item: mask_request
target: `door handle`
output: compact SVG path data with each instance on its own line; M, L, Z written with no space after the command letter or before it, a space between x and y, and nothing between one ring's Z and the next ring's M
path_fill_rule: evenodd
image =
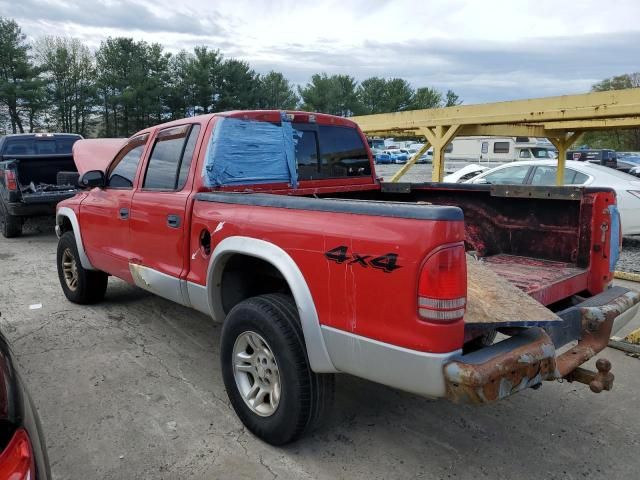
M129 209L127 208L120 208L119 213L119 218L123 220L127 220L129 217Z
M172 228L178 228L180 225L180 216L171 214L167 216L167 225Z

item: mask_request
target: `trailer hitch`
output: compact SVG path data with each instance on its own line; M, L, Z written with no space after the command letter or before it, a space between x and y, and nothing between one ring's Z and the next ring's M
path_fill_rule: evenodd
M596 365L597 372L580 367L578 367L565 377L567 381L571 382L575 381L589 385L592 392L599 393L604 390L609 391L613 388L614 375L610 371L612 366L609 360L603 358L597 360Z

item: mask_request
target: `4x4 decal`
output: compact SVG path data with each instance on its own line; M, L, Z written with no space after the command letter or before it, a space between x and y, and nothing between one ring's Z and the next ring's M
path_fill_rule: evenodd
M374 255L364 255L356 253L349 253L347 246L339 246L326 252L325 256L328 260L340 264L344 263L348 265L357 264L365 268L370 266L377 269L380 269L387 273L390 273L399 268L401 268L401 266L397 264L398 255L394 253L390 253L372 258Z

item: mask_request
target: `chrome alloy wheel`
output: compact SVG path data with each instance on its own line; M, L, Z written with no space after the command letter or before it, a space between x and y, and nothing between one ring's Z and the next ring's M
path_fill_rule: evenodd
M77 290L78 282L78 272L76 260L74 256L69 248L64 250L62 257L62 267L65 281L68 288L73 291Z
M233 350L233 371L236 384L241 395L248 407L255 413L264 417L272 416L277 409L280 400L281 392L280 376L277 364L271 348L260 335L252 331L246 331L237 337Z

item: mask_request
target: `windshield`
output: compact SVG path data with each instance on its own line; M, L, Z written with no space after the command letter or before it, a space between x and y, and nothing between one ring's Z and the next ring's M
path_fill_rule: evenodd
M549 150L545 148L531 148L531 152L532 152L534 158L545 159L552 158L549 154Z

